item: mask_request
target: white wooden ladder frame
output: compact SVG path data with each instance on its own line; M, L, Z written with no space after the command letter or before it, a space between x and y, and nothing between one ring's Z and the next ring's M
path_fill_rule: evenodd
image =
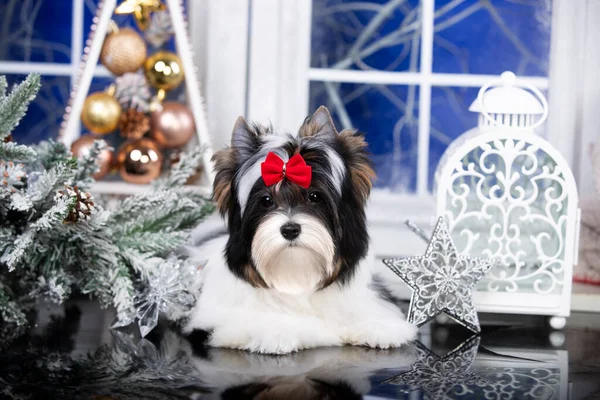
M65 115L59 134L59 140L68 146L80 136L80 117L85 100L89 93L89 90L111 19L117 6L117 0L102 0L99 4L84 52L75 82L72 86L71 96L65 111ZM197 135L203 150L203 159L204 171L210 182L214 179L212 164L213 151L207 125L207 121L200 86L200 82L197 77L198 71L194 64L192 49L188 35L186 31L187 27L181 0L165 0L173 22L176 47L183 65L187 94L194 118Z

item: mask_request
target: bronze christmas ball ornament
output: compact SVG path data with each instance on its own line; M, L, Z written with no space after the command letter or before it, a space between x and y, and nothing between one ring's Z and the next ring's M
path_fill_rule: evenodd
M71 146L71 151L76 158L80 159L88 155L91 147L95 139L92 135L85 135L77 139ZM105 176L110 172L113 158L113 152L108 149L104 149L99 154L97 161L100 168L98 172L92 176L94 179L98 180Z
M150 139L142 138L142 139L126 142L119 151L118 158L119 173L124 180L131 183L144 184L149 183L160 175L163 159L163 155L158 145Z
M193 113L189 108L182 104L174 102L167 102L162 105L162 110L152 111L151 118L151 128L150 135L162 148L175 148L180 147L188 143L195 133L195 125Z
M81 118L84 125L92 132L98 134L106 134L115 130L118 125L121 112L121 107L118 101L112 96L105 92L96 92L88 96L84 103Z
M181 61L177 55L171 52L165 51L160 51L148 57L144 63L144 67L145 75L150 85L157 89L170 90L179 86L184 78L184 72L182 66Z
M141 36L134 30L130 28L122 28L106 37L100 56L101 63L112 73L119 76L129 72L135 72L143 65L147 55L147 47L145 42Z

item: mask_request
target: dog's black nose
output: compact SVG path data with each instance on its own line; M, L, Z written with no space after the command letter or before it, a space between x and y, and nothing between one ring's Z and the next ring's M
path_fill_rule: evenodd
M301 231L301 227L299 224L295 223L285 223L280 229L280 231L283 237L288 240L292 240L298 237Z

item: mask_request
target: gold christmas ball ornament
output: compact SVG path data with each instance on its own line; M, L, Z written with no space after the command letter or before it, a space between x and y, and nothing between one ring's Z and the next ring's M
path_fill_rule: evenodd
M157 89L170 90L179 86L184 78L184 72L179 57L174 53L166 51L160 51L147 58L144 64L144 71L149 84Z
M95 139L92 135L85 135L77 139L71 146L71 151L76 158L81 159L89 154L89 151L93 144ZM108 149L104 149L99 154L97 161L100 168L98 172L91 176L95 179L98 180L105 176L110 172L113 158L113 152Z
M100 56L101 63L112 73L119 76L129 72L135 72L142 66L147 56L147 47L145 42L141 36L134 30L130 28L122 28L106 37Z
M131 183L144 184L149 183L160 175L163 159L163 155L157 144L150 139L142 138L142 139L126 142L119 151L118 158L119 173L124 180Z
M121 112L121 107L118 101L112 96L105 92L96 92L88 96L84 103L81 118L84 125L92 132L96 134L106 134L115 130L118 125Z
M162 148L175 148L180 147L188 143L195 133L195 125L193 113L189 108L182 104L174 102L167 102L162 105L162 110L157 110L151 113L151 128L150 135Z

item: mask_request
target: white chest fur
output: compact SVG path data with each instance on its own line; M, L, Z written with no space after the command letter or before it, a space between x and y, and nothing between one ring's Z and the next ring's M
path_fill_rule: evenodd
M416 336L416 327L406 322L400 310L394 305L381 298L371 286L372 272L368 263L361 264L352 280L344 285L333 284L325 289L305 295L287 295L272 289L258 289L233 275L227 266L222 253L225 239L217 239L198 250L198 254L214 254L204 268L197 303L184 330L186 334L197 329L212 331L209 345L217 347L228 347L263 353L280 354L318 346L362 345L381 348L398 347Z

